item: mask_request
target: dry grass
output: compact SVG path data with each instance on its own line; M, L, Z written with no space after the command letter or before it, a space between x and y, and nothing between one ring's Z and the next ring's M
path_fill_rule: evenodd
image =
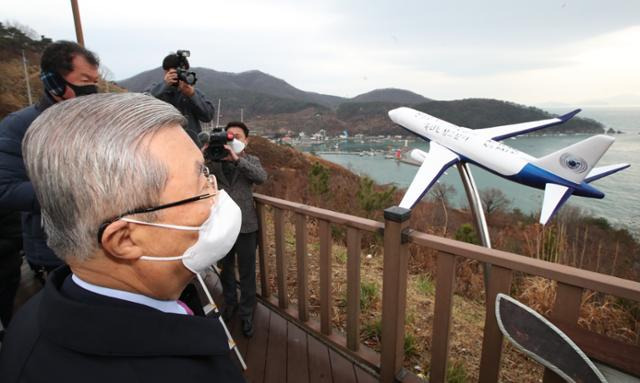
M640 322L638 318L638 304L622 299L591 291L585 291L583 294L578 325L584 328L620 341L637 345L640 338ZM519 289L514 296L522 302L543 315L548 315L551 311L556 295L556 282L542 278L529 276L521 279L517 285Z
M414 265L408 281L406 322L405 329L405 367L423 377L429 369L434 300L435 282L430 274L421 272ZM478 379L481 349L481 340L484 323L484 298L472 299L456 294L453 303L452 326L450 344L450 375L467 377L463 381L474 381ZM380 341L382 298L382 252L379 247L373 246L363 240L363 247L361 255L361 285L375 286L369 290L376 290L360 315L360 336L362 343L379 352ZM332 247L332 324L335 330L344 333L346 325L346 260L344 256L346 250L343 244L334 243ZM542 372L540 367L507 345L504 353L501 380L509 382L538 382ZM309 303L310 317L319 320L319 247L317 239L317 224L311 219L308 223ZM289 305L297 305L297 295L294 226L288 219L285 225L285 251L288 261L287 282ZM267 262L270 271L269 283L273 295L277 295L277 280L275 270L275 246L273 242L273 225L269 213L267 228L269 242L267 246ZM463 260L458 266L459 275L469 275L477 271L478 265ZM482 276L471 278L480 280L480 290L483 291ZM468 291L469 287L463 287L461 291Z

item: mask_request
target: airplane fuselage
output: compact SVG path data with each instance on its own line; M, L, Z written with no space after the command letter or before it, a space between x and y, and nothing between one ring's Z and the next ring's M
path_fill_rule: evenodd
M595 198L603 198L604 194L585 182L578 184L556 175L549 171L537 166L531 163L535 158L514 148L477 133L470 129L457 126L432 116L421 113L416 113L415 119L407 126L402 127L427 140L438 144L454 152L463 160L477 165L499 176L525 185L544 190L547 183L562 185L574 189L573 195Z

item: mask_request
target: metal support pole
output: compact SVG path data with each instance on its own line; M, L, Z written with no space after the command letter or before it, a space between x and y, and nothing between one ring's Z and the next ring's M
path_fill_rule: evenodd
M80 45L84 47L84 41L81 22L80 18L80 14L78 5L77 0L71 0L71 3L74 20L76 34L77 42Z
M221 127L220 124L220 115L221 103L221 99L218 99L218 105L217 112L216 123L215 128L217 129Z
M27 93L29 105L33 104L30 84L28 71L27 66L27 62L25 54L23 48L22 52L22 56L24 73L26 83Z
M466 193L473 219L475 228L480 238L482 245L488 248L491 248L490 236L483 210L480 196L478 190L471 173L471 170L468 163L464 162L460 162L456 165L459 172ZM483 263L485 292L487 292L487 288L492 265Z

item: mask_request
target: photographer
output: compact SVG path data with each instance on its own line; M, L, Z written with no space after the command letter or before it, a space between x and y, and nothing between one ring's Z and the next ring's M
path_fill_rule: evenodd
M248 143L249 130L243 122L229 122L225 128L227 134L232 133L234 141L224 145L227 155L220 159L219 153L221 144L214 142L213 135L206 150L205 159L210 170L217 178L219 187L227 192L240 208L242 213L242 223L240 233L231 251L221 260L222 266L221 278L225 302L223 317L226 321L230 320L237 310L242 323L242 332L247 337L251 337L253 333L252 317L256 299L256 277L255 272L258 229L258 221L252 193L252 184L262 184L267 177L258 157L244 153L244 148ZM234 273L236 253L240 280L241 296L239 306L236 290L235 271Z
M197 80L196 76L194 72L188 72L189 67L189 63L187 59L189 55L189 51L178 50L177 53L170 54L164 58L162 65L164 72L164 77L163 82L153 85L147 92L155 97L171 104L187 119L186 131L193 141L200 147L205 143L198 141L198 135L201 131L200 121L204 122L208 122L212 120L214 115L214 108L210 101L206 99L205 95L194 87Z

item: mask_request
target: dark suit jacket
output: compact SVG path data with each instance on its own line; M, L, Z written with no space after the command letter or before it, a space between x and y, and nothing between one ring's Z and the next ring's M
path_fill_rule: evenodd
M9 327L0 351L0 375L2 382L171 382L244 382L241 372L232 361L224 331L217 319L164 313L149 307L96 294L78 287L70 278L70 271L66 266L53 272L44 289L30 300L17 314Z
M187 120L187 124L185 130L199 148L203 145L198 138L198 133L202 132L200 122L210 122L213 118L215 110L213 106L203 93L196 89L194 95L188 97L181 93L177 87L167 85L164 81L153 85L147 92L155 97L173 105Z
M57 258L53 252L46 244L46 235L42 226L40 208L32 184L28 178L23 159L22 150L22 141L29 126L41 113L53 104L54 102L44 94L38 103L10 114L0 122L0 208L22 212L22 231L25 254L29 262L35 265L54 268L62 264L61 260Z
M221 161L217 162L207 161L207 165L211 171L216 177L219 189L224 189L240 208L242 213L242 218L241 233L248 233L258 231L258 223L253 196L252 188L253 184L262 184L267 178L267 174L263 168L258 157L247 154L243 154L236 163ZM223 173L223 166L229 166L233 167L231 174L229 178Z

